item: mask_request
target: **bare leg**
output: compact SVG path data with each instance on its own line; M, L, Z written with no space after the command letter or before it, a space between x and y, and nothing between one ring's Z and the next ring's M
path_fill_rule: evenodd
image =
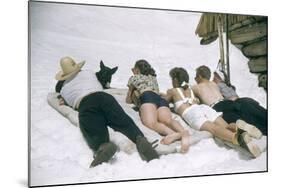
M214 122L214 124L215 124L221 127L229 130L235 133L236 131L237 133L237 125L234 123L232 123L228 124L222 117L218 117Z
M237 132L238 127L237 126L235 123L230 123L227 129L231 130L233 132Z
M203 130L208 131L216 137L217 137L223 140L233 143L237 145L238 143L237 144L236 134L229 130L225 127L224 126L220 126L216 124L209 121L206 121L202 126L200 130L202 131Z
M184 131L184 129L180 124L179 122L173 119L172 118L172 114L169 108L165 107L161 107L157 110L158 116L158 121L164 124L176 132L180 132Z
M172 115L170 109L166 107L162 107L158 109L158 118L159 122L160 122L166 125L175 131L179 133L180 133L181 137L181 142L182 146L181 147L181 151L182 153L186 153L188 149L189 145L189 135L188 131L183 128L176 120L172 119ZM166 138L169 140L175 139L174 142L178 136L174 136L170 139Z
M157 109L155 105L153 104L148 103L141 105L140 110L140 115L142 123L147 127L153 130L162 135L166 135L173 134L174 132L173 130L163 124L158 122L157 119Z
M249 134L245 132L240 135L241 137L242 135L242 143L240 139L240 141L238 141L238 137L237 126L236 124L232 124L230 125L226 123L223 119L219 117L219 118L216 119L214 123L209 122L205 122L201 128L202 128L203 131L204 129L210 132L215 136L221 139L229 142L235 145L239 145L241 147L245 149L249 152L255 157L259 156L261 152L257 145L252 143Z
M189 142L190 136L188 131L184 131L182 132L182 136L181 145L182 143L181 149L181 153L186 153L188 151L189 147Z
M245 131L252 137L259 139L262 135L261 131L254 126L249 124L248 124L242 120L237 120L237 123L232 123L228 124L220 117L218 117L215 121L214 123L217 125L224 127L225 127L235 133L238 129L239 128Z
M178 140L182 137L181 133L173 133L171 134L170 134L164 137L160 142L162 144L168 145L172 143L177 140Z
M230 127L228 123L221 117L217 117L219 118L216 118L215 122L214 120L214 124L217 124L215 125L222 127L220 128L228 129L232 129L233 127L232 126Z

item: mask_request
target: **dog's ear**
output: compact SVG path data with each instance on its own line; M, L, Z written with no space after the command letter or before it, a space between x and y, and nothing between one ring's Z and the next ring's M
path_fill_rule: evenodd
M111 74L113 74L118 70L118 66L115 67L111 69Z
M105 67L105 66L102 60L100 62L100 69L106 68Z

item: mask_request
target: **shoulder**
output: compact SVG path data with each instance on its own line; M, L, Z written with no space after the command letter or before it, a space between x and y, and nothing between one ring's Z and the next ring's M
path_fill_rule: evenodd
M134 75L129 78L132 80L138 80L144 78L144 75L138 74L139 75Z
M194 91L198 89L199 85L198 87L198 84L194 85L189 88Z
M170 88L172 89L168 89L167 92L169 94L174 94L176 89L177 88Z
M215 88L219 89L219 85L216 83L212 81L210 81L210 85Z
M222 88L227 87L228 87L225 83L221 82L217 83L218 87Z
M141 78L154 81L155 80L157 80L155 76L149 75L142 75L141 73Z
M140 81L138 80L142 80L141 79L140 75L134 75L130 77L128 81L128 85L134 85Z
M136 76L134 75L130 77L129 80L130 81L137 79L136 78Z
M198 83L198 87L203 88L209 88L218 87L218 86L215 82L211 81L205 81L207 82L203 82L199 84Z
M200 91L201 89L199 88L203 87L199 84L194 84L196 85L191 86L191 88L190 88L194 94L198 96L199 94L200 96Z
M211 84L217 85L214 81L209 81L210 85Z

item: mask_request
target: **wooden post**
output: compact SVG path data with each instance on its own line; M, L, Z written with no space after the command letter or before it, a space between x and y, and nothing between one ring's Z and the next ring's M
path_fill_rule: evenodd
M227 78L228 76L227 81L229 85L230 83L230 70L229 55L229 24L228 26L229 22L229 18L227 13L225 17L226 21L225 20L226 29L225 27L226 31L225 29L226 35L226 58L227 74Z
M217 26L219 38L219 42L220 54L220 61L222 70L225 72L225 62L224 51L223 36L222 26L221 19L221 14L219 14L217 18Z

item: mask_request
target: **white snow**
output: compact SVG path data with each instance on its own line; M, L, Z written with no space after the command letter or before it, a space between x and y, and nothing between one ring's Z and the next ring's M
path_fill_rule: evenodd
M121 151L117 153L113 161L109 164L103 164L92 169L88 168L92 158L92 153L84 141L78 128L72 125L69 121L48 105L46 98L48 93L53 91L56 83L54 76L60 70L59 59L64 56L70 55L77 61L87 60L84 69L98 70L100 59L109 67L120 66L117 72L113 77L111 87L125 88L133 66L136 60L143 58L149 61L155 69L158 76L160 88L162 92L171 87L171 82L168 74L170 69L176 66L181 66L187 69L190 75L190 82L194 83L195 68L203 64L209 66L213 71L216 67L219 57L219 50L218 41L206 46L200 46L198 37L194 33L200 17L199 13L145 10L61 4L48 4L36 2L31 2L30 15L30 23L31 39L30 43L31 55L31 135L31 186L44 185L138 179L229 173L259 171L267 170L267 156L266 152L256 159L250 159L239 152L216 143L212 138L206 139L191 147L187 154L170 154L148 163L142 161L137 153L129 155ZM257 76L249 73L246 59L238 49L230 45L231 81L235 85L240 96L246 96L254 98L266 107L266 94L262 89L257 87ZM129 115L139 123L138 113L132 111Z

